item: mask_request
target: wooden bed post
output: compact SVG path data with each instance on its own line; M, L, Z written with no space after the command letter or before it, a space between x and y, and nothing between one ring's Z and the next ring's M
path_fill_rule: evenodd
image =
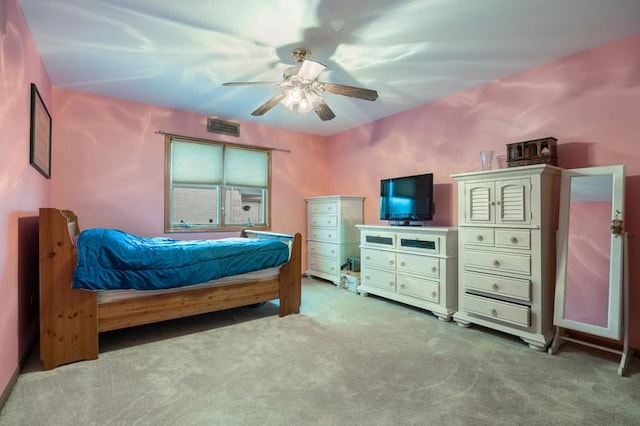
M301 302L301 281L302 277L301 260L301 248L302 244L301 239L301 233L295 233L291 249L291 256L290 261L281 268L280 275L279 315L281 317L290 314L298 314Z
M45 369L51 369L59 365L81 360L98 359L97 296L94 292L71 289L73 272L76 264L76 252L69 230L75 236L79 232L77 218L73 212L49 208L41 208L39 218L40 314L40 356Z

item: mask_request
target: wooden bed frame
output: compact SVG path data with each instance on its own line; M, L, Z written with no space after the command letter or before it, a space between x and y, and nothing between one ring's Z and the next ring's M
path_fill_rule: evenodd
M64 364L82 360L98 359L98 336L100 332L119 329L259 303L279 299L279 315L284 316L299 312L301 300L301 233L290 236L292 240L290 260L280 268L279 276L275 278L212 287L178 291L104 303L99 303L96 292L70 288L76 261L76 250L70 235L78 235L79 229L77 217L72 211L41 207L39 217L40 316L40 356L46 370Z

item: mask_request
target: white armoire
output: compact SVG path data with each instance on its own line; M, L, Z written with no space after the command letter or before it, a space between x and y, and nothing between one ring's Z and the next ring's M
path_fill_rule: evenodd
M533 349L544 350L553 338L553 309L555 274L555 233L558 222L560 168L543 164L515 167L488 171L457 174L452 176L458 183L458 293L458 309L453 318L460 326L475 324L518 336Z

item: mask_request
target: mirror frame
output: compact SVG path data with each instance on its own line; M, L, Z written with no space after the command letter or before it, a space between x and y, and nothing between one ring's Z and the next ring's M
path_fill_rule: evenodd
M614 219L624 221L624 165L606 166L563 170L561 180L559 226L557 236L557 247L556 282L554 308L554 325L560 327L606 338L621 340L621 325L622 303L624 234L623 229L613 225L618 224L623 227L624 223L614 223ZM611 236L608 304L607 327L577 321L565 318L565 303L569 233L571 182L573 177L597 176L608 175L613 176L611 222L605 224L611 231Z

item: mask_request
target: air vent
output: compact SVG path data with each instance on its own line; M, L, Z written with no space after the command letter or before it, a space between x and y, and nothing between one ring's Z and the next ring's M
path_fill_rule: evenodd
M238 137L239 135L239 124L227 121L211 118L207 118L207 131L209 132L223 134Z

